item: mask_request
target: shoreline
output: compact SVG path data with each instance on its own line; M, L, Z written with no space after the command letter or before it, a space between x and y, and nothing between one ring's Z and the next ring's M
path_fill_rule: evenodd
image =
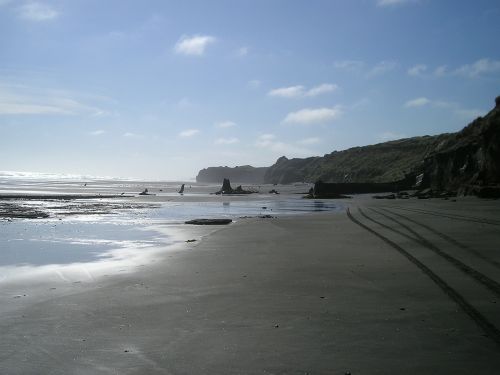
M14 374L41 372L52 373L106 373L110 371L125 373L180 374L216 373L221 374L328 374L361 373L378 374L401 373L493 373L500 368L499 345L425 274L388 244L354 223L343 213L328 212L267 219L247 219L199 236L203 239L166 252L155 262L136 272L103 280L90 287L75 283L70 293L30 303L29 297L13 299L2 294L2 303L17 304L1 315L0 372ZM495 201L467 200L456 202L434 200L383 202L360 198L349 202L351 214L358 220L405 249L420 260L496 327L500 327L500 301L494 293L432 251L431 244L496 282L500 282L498 269L500 236L497 223L500 204ZM406 237L367 219L361 214L404 233ZM406 225L413 233L388 217Z

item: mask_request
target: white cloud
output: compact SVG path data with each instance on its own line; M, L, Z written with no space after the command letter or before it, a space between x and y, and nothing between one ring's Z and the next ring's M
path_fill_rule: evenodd
M408 69L408 74L411 76L419 76L423 74L427 69L427 66L423 64L418 64Z
M298 111L289 113L282 122L292 124L312 124L325 123L330 122L338 118L342 113L340 106L336 106L332 108L308 108L302 109Z
M231 121L223 121L215 124L216 127L221 128L229 128L237 126L237 124L235 122Z
M390 6L406 4L411 3L416 1L414 0L378 0L377 3L377 5L382 7L386 6Z
M271 90L268 94L270 96L286 98L295 98L300 97L304 95L304 87L300 85L296 85L296 86L285 87Z
M306 138L299 141L297 143L304 145L311 145L316 144L321 142L321 139L316 137L309 137L311 138Z
M471 77L475 77L486 74L490 74L500 72L500 60L493 60L485 58L478 60L471 64L467 64L460 67L454 72L457 74Z
M413 99L406 102L404 106L408 108L425 106L431 102L428 98L424 97L418 97L420 98Z
M178 134L180 138L181 137L186 138L195 136L196 135L200 132L198 129L188 129L183 131Z
M207 35L199 35L189 36L183 35L179 40L174 47L174 51L179 54L188 55L199 56L203 55L208 45L212 44L216 41L215 37Z
M106 131L104 130L96 130L89 133L89 134L93 136L98 136L106 133Z
M314 97L319 95L324 94L331 92L332 92L338 89L338 85L334 84L325 83L314 87L307 91L306 96Z
M368 77L372 77L382 75L393 70L397 67L397 62L393 61L382 61L378 63L367 73Z
M24 19L35 21L48 21L56 18L59 16L59 12L54 9L48 5L40 2L28 2L23 5L18 9L20 17Z
M217 144L226 144L226 145L238 143L240 139L233 137L230 138L222 138L216 139L214 143Z
M338 87L336 84L324 83L311 88L312 89L307 90L304 86L300 85L280 88L271 90L268 94L270 96L286 98L311 97L313 97L335 91Z

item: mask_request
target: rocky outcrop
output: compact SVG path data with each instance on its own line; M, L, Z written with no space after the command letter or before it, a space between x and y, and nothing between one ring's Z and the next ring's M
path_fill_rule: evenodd
M430 188L435 191L454 191L462 195L473 194L486 197L500 197L500 97L496 97L496 107L485 116L476 119L461 131L453 134L437 148L424 160L422 186Z
M264 176L268 168L266 167L254 167L247 165L243 166L237 166L233 168L227 167L210 167L200 170L196 178L196 182L207 183L216 183L225 178L241 183L263 184L264 180Z
M254 191L244 190L241 185L237 186L234 190L232 187L229 179L224 178L222 186L220 190L214 193L217 195L232 195L251 194L256 192Z

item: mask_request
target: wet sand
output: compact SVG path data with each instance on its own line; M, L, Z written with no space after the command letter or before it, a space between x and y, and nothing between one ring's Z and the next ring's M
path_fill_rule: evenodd
M458 201L428 200L376 201L359 197L349 203L349 213L322 213L273 219L247 219L214 231L198 229L184 234L197 239L159 255L156 261L128 274L60 285L50 281L2 287L0 325L0 374L247 374L448 374L497 373L500 369L500 231L500 202L468 199Z

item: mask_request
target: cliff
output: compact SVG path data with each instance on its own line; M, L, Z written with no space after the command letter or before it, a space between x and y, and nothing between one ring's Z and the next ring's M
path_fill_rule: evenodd
M423 178L422 185L438 191L446 190L466 194L491 195L495 186L497 190L500 183L500 97L496 97L496 107L484 117L479 117L459 132L453 134L430 154L425 159L423 169ZM485 194L486 190L490 192Z
M225 179L229 179L235 182L244 183L260 184L264 182L264 176L268 168L266 167L254 167L247 165L243 166L237 166L233 168L225 166L213 167L209 167L201 170L196 177L196 182L209 183L219 183Z
M442 134L435 136L426 136L403 139L366 146L352 148L342 151L335 151L322 157L313 157L302 159L288 159L284 157L279 158L267 171L263 180L267 183L289 183L302 181L307 182L314 182L320 180L327 182L349 182L378 183L391 182L403 179L407 175L422 167L424 159L427 156L441 144L450 138L452 134Z

